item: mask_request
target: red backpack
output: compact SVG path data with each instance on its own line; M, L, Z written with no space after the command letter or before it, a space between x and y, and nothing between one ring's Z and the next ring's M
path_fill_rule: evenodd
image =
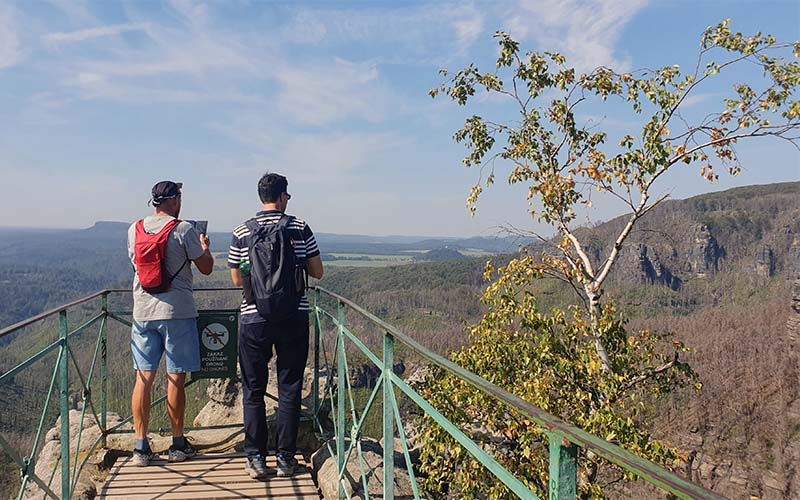
M150 234L145 231L143 220L139 220L136 224L136 229L134 247L134 262L141 286L144 291L150 294L162 293L168 290L173 280L186 264L186 261L175 274L170 277L166 269L166 249L168 238L172 231L181 221L173 218L158 233Z

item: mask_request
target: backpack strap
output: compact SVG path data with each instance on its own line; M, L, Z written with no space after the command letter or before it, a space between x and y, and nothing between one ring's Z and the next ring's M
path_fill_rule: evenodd
M289 225L294 219L294 217L287 215L283 214L280 219L278 223L279 227L279 229L287 229Z
M189 261L189 259L186 259L183 263L182 265L176 273L169 277L168 282L171 285L172 282L183 269Z
M266 226L259 223L255 217L245 221L245 225L249 230L252 235L261 232ZM281 217L277 223L279 229L287 229L290 223L294 220L293 216L282 214Z
M168 285L171 285L173 281L177 276L183 269L189 261L188 257L183 263L177 272L170 276L168 276ZM168 229L168 233L171 233L182 221L178 219L173 219L166 224L165 227L171 224L173 226ZM143 230L143 220L141 221L142 225ZM169 238L168 234L165 238ZM162 227L162 232L164 229ZM166 253L166 246L165 251Z
M263 225L259 224L256 218L251 218L244 223L249 230L251 235L252 236L262 231Z

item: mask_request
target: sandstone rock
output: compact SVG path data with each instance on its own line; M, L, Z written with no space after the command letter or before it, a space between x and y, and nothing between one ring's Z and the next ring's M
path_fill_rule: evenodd
M394 438L393 447L395 454L395 464L407 469L408 467L402 445L402 442L400 438ZM418 462L421 452L421 448L414 438L406 438L409 453L409 457L412 464ZM381 438L378 443L382 449L384 445L383 438Z
M429 364L425 364L414 366L409 368L409 374L404 381L413 389L418 390L427 379L433 376L433 370Z
M61 421L59 416L53 428L49 430L45 436L43 446L36 460L35 472L38 477L45 478L46 483L53 473L52 488L56 493L60 493L61 475L61 467L59 459L61 450ZM93 478L100 475L99 469L103 464L106 451L99 448L88 460L77 482L72 498L75 500L95 498L97 491ZM90 412L83 417L84 426L78 451L79 465L101 433ZM73 461L77 442L77 437L81 421L81 411L73 409L69 413L69 442ZM43 495L43 491L31 481L23 494L24 499L40 499ZM122 420L117 414L107 413L107 423L109 427L116 425Z
M779 474L773 471L767 471L762 477L762 483L765 488L773 490L779 492L782 496L786 486L784 478L782 474Z
M207 390L209 401L201 410L194 420L194 426L225 425L243 423L243 413L241 383L228 379L217 379L211 382ZM312 391L313 385L313 367L306 367L304 374L302 400L301 406L306 412L313 407ZM269 376L266 393L277 398L276 360L274 356L269 365ZM277 401L267 396L265 400L266 410L268 417L274 414L277 408Z
M773 249L766 245L763 245L757 249L755 263L755 270L757 275L767 278L771 277L775 274L777 261Z
M689 449L694 450L701 449L704 442L704 438L702 434L698 433L693 433L683 436L683 445Z
M796 343L800 336L800 238L795 238L792 248L791 256L792 262L788 263L787 268L791 270L788 275L791 280L791 293L790 305L792 311L787 321L787 327L789 331L790 338L793 342L795 349L800 348Z
M729 479L730 483L736 484L742 486L748 485L748 475L747 471L743 468L739 466L733 466L730 470L730 477Z
M348 371L348 380L352 388L371 388L375 387L377 381L381 374L382 369L373 364L363 364L359 366L351 366Z
M378 442L367 438L361 438L361 459L354 448L345 467L344 482L344 487L353 499L365 499L364 488L360 464L362 459L369 498L383 498L383 449ZM325 499L337 499L338 483L338 476L336 459L331 456L328 447L335 450L336 446L336 439L331 439L311 456L316 481ZM395 472L394 479L395 499L413 499L413 492L407 470L400 466L399 456L395 452ZM345 449L350 446L349 438L345 444Z
M662 261L657 250L642 243L634 245L623 246L618 263L618 271L623 278L641 283L663 285L677 291L682 283Z
M381 374L382 369L371 363L355 366L351 366L348 371L348 380L352 388L374 388ZM401 376L405 371L405 364L401 361L393 366L394 373Z
M716 273L719 267L719 260L723 257L724 253L711 233L707 225L703 224L693 224L690 229L691 245L687 252L686 259L685 270L692 273L698 277L705 277L706 275Z
M715 465L708 463L701 463L699 466L699 470L700 478L706 481L714 478L715 474L714 475L715 469Z

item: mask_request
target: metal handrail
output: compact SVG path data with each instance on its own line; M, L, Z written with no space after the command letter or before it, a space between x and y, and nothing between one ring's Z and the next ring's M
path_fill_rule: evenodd
M314 289L336 300L340 305L345 305L385 331L384 338L388 336L403 343L415 353L434 365L467 382L529 418L547 430L551 436L551 444L562 438L573 444L589 450L652 484L681 498L719 500L725 498L683 478L616 445L610 443L552 415L522 399L455 364L442 356L432 352L396 328L345 297L316 285ZM395 374L390 370L384 373L384 383L389 380L419 405L422 397L408 386ZM374 354L364 352L373 362L377 361ZM331 314L325 313L333 322L337 323ZM344 324L338 325L340 329L344 329ZM385 434L384 443L389 442ZM364 350L363 346L358 346L360 350Z
M48 317L90 301L99 297L113 293L128 293L132 290L128 288L124 289L118 288L107 288L90 294L36 315L32 317L0 329L0 338L1 338L30 325L38 322ZM212 291L236 291L242 289L239 287L199 287L192 290L201 292Z
M111 290L105 289L91 294L39 314L35 316L11 325L7 327L0 329L0 338L10 334L18 330L42 320L48 317L59 313L73 307L97 298L109 293Z

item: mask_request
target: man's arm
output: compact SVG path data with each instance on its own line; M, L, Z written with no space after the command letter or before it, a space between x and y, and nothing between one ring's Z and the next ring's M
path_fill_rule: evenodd
M203 249L203 253L197 258L193 260L198 270L205 275L210 275L213 271L214 261L213 256L210 251L210 240L206 234L200 234L199 236L201 248Z
M317 279L321 279L324 273L322 261L320 254L308 258L306 262L307 266L307 270L309 275Z
M230 271L231 276L231 280L234 286L239 287L241 287L243 283L242 284L242 279L241 274L239 268L231 268Z
M306 259L306 268L309 276L318 279L322 278L324 271L319 248L318 248L314 234L310 227L306 223L303 229L303 237L305 241L307 254Z
M237 287L241 287L243 283L241 273L239 269L247 251L247 246L243 240L237 236L236 232L234 230L228 253L228 266L230 270L232 284Z

